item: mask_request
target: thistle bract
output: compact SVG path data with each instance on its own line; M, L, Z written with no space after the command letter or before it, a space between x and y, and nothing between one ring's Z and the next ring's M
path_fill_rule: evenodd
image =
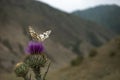
M29 69L28 65L22 62L18 63L17 63L15 67L15 70L14 70L17 76L21 77L25 76Z
M27 53L30 54L41 54L41 53L44 49L44 47L42 43L40 42L34 41L30 41L26 50Z
M36 54L34 55L30 55L25 58L24 62L30 66L32 68L40 67L44 67L47 60L47 57L44 55L40 55Z

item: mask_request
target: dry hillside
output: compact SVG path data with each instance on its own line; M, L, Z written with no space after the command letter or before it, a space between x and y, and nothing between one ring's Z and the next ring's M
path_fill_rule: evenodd
M47 30L51 29L52 33L49 39L45 41L46 51L46 52L50 58L56 65L54 69L63 67L68 65L72 59L76 57L75 53L79 54L85 52L86 54L89 50L89 49L95 46L99 46L101 45L112 38L116 35L111 31L101 26L89 21L87 21L75 16L58 10L49 6L49 5L33 0L19 0L21 1L15 0L0 0L0 73L4 72L8 72L12 71L14 64L22 58L24 54L24 50L29 40L28 35L28 25L32 25L35 30L40 33Z
M54 73L49 75L48 79L51 80L120 80L120 61L119 63L120 59L120 38L115 38L117 39L114 39L103 46L97 49L96 50L96 55L94 56L90 56L90 55L86 58L84 60L79 66L73 67L68 67L60 70Z

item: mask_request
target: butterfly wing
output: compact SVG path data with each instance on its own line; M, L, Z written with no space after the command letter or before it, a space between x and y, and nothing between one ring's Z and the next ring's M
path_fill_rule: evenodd
M29 26L29 32L33 40L40 40L40 38L36 32L35 33L34 28L33 30L31 26Z
M41 39L41 41L43 41L48 38L51 33L51 30L45 32L44 33L39 35Z

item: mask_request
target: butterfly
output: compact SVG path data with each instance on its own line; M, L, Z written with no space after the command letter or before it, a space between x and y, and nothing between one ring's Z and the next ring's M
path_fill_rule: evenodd
M32 38L33 39L39 41L43 41L48 38L51 33L51 30L49 30L45 32L44 32L41 34L36 33L32 27L30 25L29 27L29 32Z

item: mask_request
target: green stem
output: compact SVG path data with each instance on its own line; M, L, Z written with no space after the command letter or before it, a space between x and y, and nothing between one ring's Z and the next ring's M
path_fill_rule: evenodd
M34 68L33 69L33 70L35 74L36 80L42 80L41 77L40 71L40 67L36 67Z
M22 77L25 79L23 80L31 80L31 74L29 79L27 75L26 75Z
M45 79L49 69L51 62L49 62L47 69L43 77L43 80L47 80Z

